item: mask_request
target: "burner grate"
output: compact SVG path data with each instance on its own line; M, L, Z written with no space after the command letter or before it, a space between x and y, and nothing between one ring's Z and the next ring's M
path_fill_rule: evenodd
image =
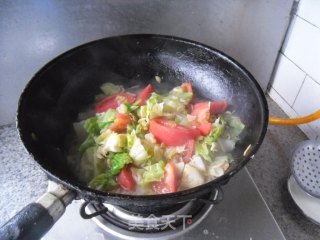
M146 216L145 214L141 215L129 211L120 207L106 204L91 203L87 205L86 210L89 213L93 213L101 210L107 207L108 211L93 218L92 219L97 225L105 231L114 236L123 239L134 239L138 238L149 239L173 239L189 231L198 225L210 212L213 206L210 202L193 200L179 208L167 209L165 212L166 215L153 215L153 214Z
M100 216L107 222L110 222L116 226L125 230L129 230L135 232L148 233L152 233L164 231L168 231L173 230L182 225L184 229L193 222L193 217L199 213L201 209L206 207L207 204L201 202L195 201L191 201L183 206L182 208L176 209L168 209L164 214L160 215L159 213L155 214L148 214L150 215L142 214L132 213L123 208L107 204L92 204L93 210L98 211L106 207L108 208L108 211Z

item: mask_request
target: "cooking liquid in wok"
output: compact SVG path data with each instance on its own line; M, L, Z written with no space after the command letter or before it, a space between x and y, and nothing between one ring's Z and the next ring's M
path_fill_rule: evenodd
M79 180L93 188L103 191L111 191L117 193L143 195L169 193L196 187L223 175L233 160L232 152L244 127L240 119L228 110L228 104L223 101L212 101L196 99L191 84L185 83L174 88L166 94L155 93L151 84L143 89L136 87L128 89L110 83L106 83L101 86L102 93L96 96L95 107L91 107L88 111L79 114L79 121L74 123L74 131L73 142L68 159L70 165Z

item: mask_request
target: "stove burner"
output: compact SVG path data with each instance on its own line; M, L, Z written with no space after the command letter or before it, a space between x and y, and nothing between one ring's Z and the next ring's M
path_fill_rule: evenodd
M172 209L172 211L166 211L164 215L155 214L145 215L134 213L118 206L107 204L89 203L85 212L93 213L105 208L109 208L107 212L96 217L92 218L97 225L109 233L117 237L125 239L133 239L141 237L145 239L164 239L173 238L185 233L185 232L190 230L196 226L205 218L212 208L213 205L202 201L193 200L187 203L178 209Z

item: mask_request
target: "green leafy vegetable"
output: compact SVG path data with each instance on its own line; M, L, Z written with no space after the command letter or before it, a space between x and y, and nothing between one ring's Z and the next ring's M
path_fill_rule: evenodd
M213 129L211 131L208 136L205 137L204 141L208 144L213 144L211 143L216 142L219 137L224 133L225 127L225 122L223 118L221 117L220 117L214 122L213 127Z
M95 165L94 164L95 170L95 175L101 174L105 172L107 172L105 171L109 168L108 165L108 159L106 158L100 158L94 157L94 161Z
M163 108L164 104L162 103L158 103L160 104L154 104L150 110L149 115L150 119L151 119L163 116Z
M169 113L186 113L186 110L185 105L181 100L183 99L178 98L174 99L167 97L164 101L163 107L163 111Z
M136 112L139 108L139 102L137 101L132 104L131 104L128 102L123 103L127 106L128 112Z
M203 182L222 175L230 162L233 158L231 153L234 149L241 133L245 127L240 118L235 116L229 111L206 118L211 123L211 132L205 136L194 137L194 141L180 146L167 146L150 132L150 121L155 118L164 118L178 123L180 131L184 130L180 125L190 128L195 128L208 127L197 121L202 112L196 113L191 102L194 96L188 84L183 84L164 94L153 93L141 107L138 100L133 103L123 96L115 96L116 109L109 109L102 113L96 113L95 117L90 117L93 112L87 112L81 119L89 118L85 121L74 123L74 127L78 143L83 142L79 147L81 155L77 152L74 158L77 165L75 169L79 175L88 182L90 187L104 191L109 191L118 188L116 175L126 166L130 164L131 173L137 185L135 193L140 194L155 193L149 183L164 180L166 162L172 161L176 164L181 180L186 185L180 184L184 188L192 187L185 178L189 176L185 169L194 169L191 178L199 175L202 179L199 184ZM124 92L124 88L107 82L100 87L103 92L100 97ZM119 129L110 127L110 124L119 125ZM186 164L183 160L190 157L191 161ZM161 82L160 76L155 76L156 81ZM122 114L128 115L130 119L122 118ZM169 130L165 130L162 134L168 134ZM167 180L162 184L171 184ZM187 135L182 133L178 138ZM166 174L171 175L169 170Z
M163 114L163 96L160 95L154 92L153 92L150 97L146 102L146 104L147 108L141 108L140 114L142 115L146 115L145 118L150 119L162 116Z
M98 147L94 146L86 149L83 153L80 160L81 168L84 171L81 173L84 177L84 178L89 180L96 176L96 175L104 173L108 168L108 163L106 158L98 158L96 155L97 148Z
M132 131L134 131L136 128L137 124L133 122L134 123L129 124L127 127L127 136L129 134L130 135Z
M90 182L88 186L95 189L104 191L108 191L112 190L117 187L117 183L113 177L111 173L107 172L94 177Z
M130 157L133 159L135 165L139 166L144 163L150 157L147 152L140 139L136 136L134 136L134 138L133 143L129 152ZM129 139L130 143L131 145L132 140L133 139Z
M84 126L85 130L90 134L94 136L98 136L100 133L100 131L109 126L112 124L116 117L116 110L112 109L110 109L104 113L98 114L96 116L89 118L85 121Z
M159 94L158 94L154 92L153 92L147 101L147 104L152 105L159 103L161 103L163 101L164 97Z
M161 161L152 165L147 166L143 169L145 169L143 176L143 182L146 183L152 182L155 181L159 181L163 178L164 174L165 162L163 161Z
M103 134L102 132L103 137L99 136L99 142L100 146L98 150L100 156L107 156L105 155L109 152L122 152L126 146L127 144L127 138L126 134L119 134L110 130L111 129L107 129Z
M84 126L85 130L90 134L94 135L95 136L99 135L100 131L100 130L99 126L97 122L97 117L95 116L90 118L89 118L85 121Z
M106 83L100 86L101 90L105 93L104 94L108 96L109 95L115 94L117 93L124 92L124 88L122 86L113 84L111 83Z
M83 153L86 149L95 145L95 142L93 137L91 136L93 135L88 135L84 142L80 145L79 149L80 153Z
M224 126L222 125L214 129L212 135L210 135L210 138L212 142L216 142L218 138L222 135L224 128Z
M233 138L239 136L245 127L245 126L241 121L239 117L233 115L229 112L228 112L224 114L224 117L226 121L231 128L230 132Z
M144 105L140 107L137 113L139 114L137 115L141 118L146 118L148 113L148 109L147 105Z
M209 155L209 151L207 143L203 142L202 143L198 142L196 144L195 151L196 149L196 154L201 156L204 159L208 161L211 161L211 159Z
M180 124L180 125L189 126L190 126L190 122L186 115L182 114L175 114L175 116L174 121Z
M185 105L189 104L193 97L193 93L189 92L185 92L184 88L181 86L180 86L173 88L169 93L168 98L171 99L178 99L181 103Z
M111 173L114 175L118 174L125 165L128 164L132 162L132 160L128 153L124 152L120 153L115 153L111 159Z
M127 134L127 148L129 149L133 146L135 138L136 138L135 126L132 125L132 129L133 128L131 132L129 133L131 134Z
M88 147L83 153L81 157L80 162L81 175L82 175L84 179L88 180L92 179L95 175L95 161L94 156L96 149L95 147Z
M109 109L109 110L96 116L97 118L97 120L96 121L99 128L99 132L103 129L110 126L114 121L116 117L116 110L112 109Z

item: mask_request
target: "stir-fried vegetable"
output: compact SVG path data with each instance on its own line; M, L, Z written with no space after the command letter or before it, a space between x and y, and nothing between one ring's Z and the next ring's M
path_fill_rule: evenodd
M97 176L90 181L89 186L98 190L107 191L114 189L117 185L116 181L115 180L109 172L108 172L101 174Z
M198 186L223 175L227 170L232 159L232 152L241 133L245 127L240 118L227 111L228 105L227 101L204 101L196 102L191 83L185 83L174 88L166 94L160 94L154 91L153 86L149 85L136 95L125 91L124 87L105 82L101 87L103 98L99 94L100 101L95 105L96 114L83 121L73 124L76 135L82 141L78 146L78 154L81 155L79 163L81 177L87 180L90 187L103 191L114 191L119 193L144 194L157 194L170 193Z
M118 174L121 170L121 169L125 167L125 165L131 163L132 161L132 160L128 153L124 152L122 153L117 153L112 156L111 161L111 173L114 175Z
M162 161L159 162L145 167L145 170L143 175L143 179L144 183L147 183L155 181L161 181L162 177L163 179L164 173L165 163Z

